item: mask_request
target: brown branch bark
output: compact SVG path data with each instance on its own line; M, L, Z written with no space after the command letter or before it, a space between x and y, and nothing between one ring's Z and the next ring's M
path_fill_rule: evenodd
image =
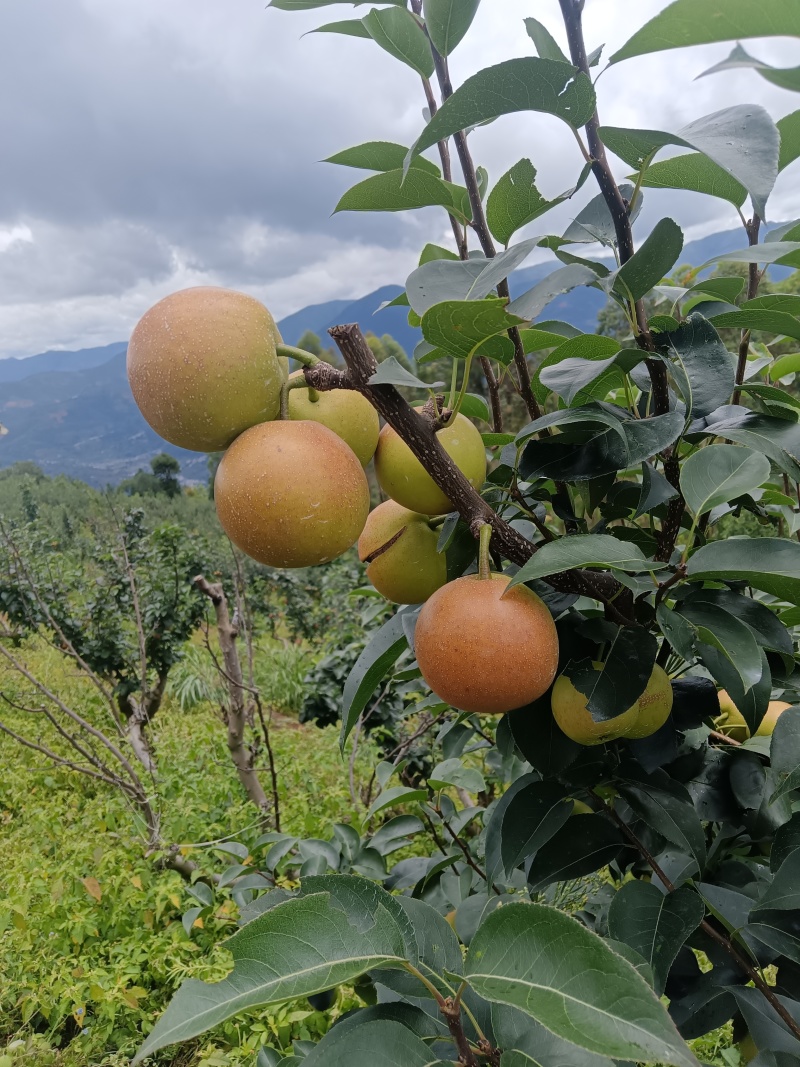
M270 806L269 801L256 772L245 742L246 718L246 689L236 642L238 631L231 623L227 601L222 585L218 583L209 583L201 574L192 581L198 590L210 599L215 611L217 631L225 669L224 676L227 682L229 701L226 711L227 745L240 781L248 797L267 819Z
M328 331L341 351L348 369L343 371L323 362L303 370L309 385L323 392L336 388L352 388L365 396L405 442L446 495L477 539L481 525L488 523L493 527L493 545L509 560L521 566L535 553L535 546L503 520L479 495L439 443L432 421L413 410L392 385L369 385L369 379L377 370L377 363L357 324L335 326ZM619 621L632 622L613 602L616 597L625 603L621 596L622 586L609 574L576 571L547 577L546 582L558 590L578 593L603 601Z

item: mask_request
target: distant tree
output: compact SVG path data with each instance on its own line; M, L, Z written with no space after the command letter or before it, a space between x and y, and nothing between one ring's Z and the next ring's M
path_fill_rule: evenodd
M37 482L44 480L46 476L40 467L35 463L31 461L20 461L0 470L0 480L16 478L22 476L28 476Z
M151 459L151 466L154 477L159 481L163 492L171 498L181 494L181 488L178 476L180 472L180 464L178 460L169 454L162 452Z
M299 340L297 347L301 348L316 356L321 357L323 351L323 347L320 337L311 330L306 330Z

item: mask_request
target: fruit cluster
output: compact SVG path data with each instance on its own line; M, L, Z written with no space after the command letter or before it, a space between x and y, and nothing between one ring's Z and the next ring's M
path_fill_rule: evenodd
M488 542L483 546L480 571L450 581L433 520L453 509L449 500L398 434L388 425L381 429L376 411L362 395L349 389L320 392L305 386L301 370L290 375L279 332L269 310L249 295L215 287L197 287L171 294L149 310L135 327L128 347L127 366L132 393L146 421L169 443L195 451L225 451L215 476L214 496L220 523L232 542L255 560L277 568L301 568L329 562L357 543L373 587L394 603L423 604L415 630L415 651L422 676L433 692L456 709L479 714L501 714L534 702L550 690L559 668L559 644L555 624L544 602L523 584L508 591L509 577L488 571ZM563 675L553 687L552 710L561 729L580 744L594 745L620 737L644 737L662 726L671 710L672 694L667 675L658 666L636 705L606 723L593 720L587 698ZM437 433L438 441L478 491L486 477L486 452L479 430L459 412ZM388 498L370 513L370 492L364 468L373 458L378 482Z

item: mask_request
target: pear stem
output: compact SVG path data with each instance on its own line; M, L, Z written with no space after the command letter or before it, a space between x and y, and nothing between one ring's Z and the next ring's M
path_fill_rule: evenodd
M490 558L490 545L493 529L491 523L481 524L479 536L479 580L485 580L490 579L491 575Z
M319 358L311 353L297 347L281 343L276 345L276 352L277 356L295 360L303 366L313 366L321 362Z
M297 378L291 378L284 382L281 388L280 399L280 413L279 418L284 421L290 419L289 410L289 391L302 388L311 392L310 388L306 382L304 377L301 376Z

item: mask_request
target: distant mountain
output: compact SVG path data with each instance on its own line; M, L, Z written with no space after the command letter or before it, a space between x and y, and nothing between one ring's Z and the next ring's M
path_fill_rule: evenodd
M79 371L103 365L127 348L127 342L122 341L95 348L90 348L74 351L51 351L24 358L16 358L0 359L0 384L20 381L33 375L53 371Z
M77 351L49 352L23 359L0 360L0 421L10 432L0 439L0 468L21 460L34 460L48 474L65 473L99 486L116 483L146 466L153 454L164 449L179 458L185 479L205 480L206 456L168 446L146 425L132 399L125 375L125 341L105 346ZM278 322L285 343L295 344L308 329L325 341L328 327L356 321L366 333L391 334L410 354L421 337L420 331L408 324L406 307L378 308L402 292L400 285L385 286L355 301L339 300L308 306ZM569 321L587 333L593 331L605 297L597 290L582 287L551 302L542 317ZM741 229L714 234L686 245L679 263L696 265L744 245ZM553 260L520 269L510 278L512 297L529 289L554 269ZM774 268L770 273L777 277L790 272L785 268Z

